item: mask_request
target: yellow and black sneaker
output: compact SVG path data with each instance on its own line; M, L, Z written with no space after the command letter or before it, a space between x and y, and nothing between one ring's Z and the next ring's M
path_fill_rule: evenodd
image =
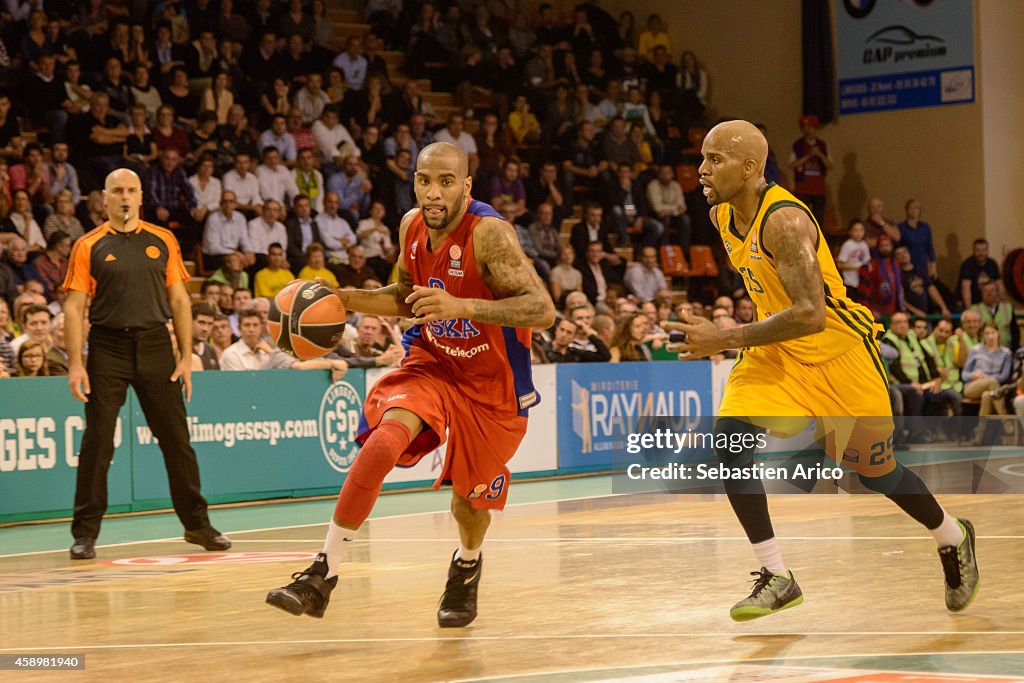
M980 587L980 577L975 552L975 531L971 522L965 519L957 519L964 531L964 537L958 546L946 546L938 549L945 577L945 600L948 611L956 612L963 610L973 601Z
M733 606L730 611L731 618L735 621L750 621L803 603L802 592L791 572L787 572L787 576L778 575L763 567L758 571L750 573L754 578L754 588L750 595Z

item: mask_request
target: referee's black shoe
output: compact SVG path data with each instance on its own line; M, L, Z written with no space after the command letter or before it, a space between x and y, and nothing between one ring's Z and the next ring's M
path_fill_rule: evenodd
M437 616L439 626L445 628L464 627L470 624L477 616L477 593L482 567L482 553L473 563L459 559L456 553L451 562L445 591L441 599Z
M84 537L80 538L76 538L70 549L70 558L74 560L94 559L96 555L95 550L95 539L91 538Z
M326 578L328 567L326 554L320 552L311 566L303 571L292 574L293 584L272 590L267 594L265 602L296 616L305 614L317 618L322 618L329 603L330 594L337 585L338 577Z
M224 551L230 549L232 545L230 539L211 527L194 530L185 530L183 539L187 542L202 546L209 551Z

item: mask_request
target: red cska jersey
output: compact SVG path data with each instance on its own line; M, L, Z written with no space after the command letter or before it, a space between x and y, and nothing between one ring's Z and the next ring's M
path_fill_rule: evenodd
M531 330L458 319L416 325L407 331L403 340L408 352L402 367L434 366L471 402L485 406L516 407L518 414L525 416L528 408L540 401L533 385L530 352ZM472 199L460 224L435 251L431 251L429 231L421 215L417 214L407 230L403 250L405 267L411 275L413 284L444 289L455 297L491 300L495 297L478 272L474 256L474 231L480 220L486 217L503 218L488 204Z

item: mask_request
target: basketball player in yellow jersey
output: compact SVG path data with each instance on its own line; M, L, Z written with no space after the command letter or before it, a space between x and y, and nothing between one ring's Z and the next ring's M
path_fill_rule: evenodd
M687 341L674 347L682 357L702 358L729 348L743 348L728 379L715 425L716 434L729 434L727 442L771 428L773 434L798 433L815 417L821 445L828 455L857 472L865 487L882 493L931 532L936 540L945 577L946 608L962 611L976 595L980 580L974 551L975 533L969 521L955 519L945 512L915 473L903 468L894 458L888 386L875 339L876 328L869 310L846 298L844 285L811 211L786 190L763 180L768 143L757 128L746 121L730 121L714 127L703 142L700 181L710 205L712 220L757 309L758 321L742 327L721 330L708 320L684 316L684 323L666 323L669 329L685 331ZM726 493L761 565L752 593L733 607L730 615L738 622L753 619L802 603L802 594L791 572L787 571L770 519L764 487L758 480L725 482ZM754 449L735 454L725 447L716 454L728 467L750 467ZM755 437L741 443L756 443Z

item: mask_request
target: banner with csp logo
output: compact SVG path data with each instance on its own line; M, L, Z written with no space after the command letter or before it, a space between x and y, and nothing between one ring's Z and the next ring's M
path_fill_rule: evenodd
M973 0L834 0L837 31L837 72L839 83L840 114L849 114L974 102L975 97L973 31Z
M331 385L326 371L277 370L254 372L206 372L193 374L193 399L187 407L191 439L200 464L203 494L212 502L239 499L239 493L251 498L287 495L297 491L308 492L319 489L337 491L359 448L355 441L365 388L363 370L349 370L341 381ZM137 403L133 405L132 435L134 454L133 490L135 501L167 501L169 493L162 455Z
M627 435L636 429L642 418L665 416L684 416L695 420L713 415L711 362L707 361L597 364L562 364L558 366L558 464L560 469L598 470L611 468L614 454L625 452Z
M79 449L85 425L83 404L72 398L65 377L5 378L0 385L0 520L8 521L66 514L73 506ZM111 511L127 511L131 500L131 445L126 437L130 429L130 416L126 403L119 414L114 437L115 450L108 478L108 503Z

